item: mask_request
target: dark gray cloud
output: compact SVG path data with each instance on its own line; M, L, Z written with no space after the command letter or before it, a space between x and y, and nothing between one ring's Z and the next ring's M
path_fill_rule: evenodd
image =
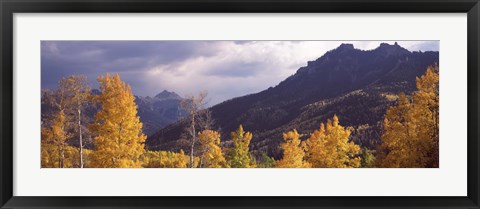
M147 70L152 67L166 63L172 63L181 62L192 57L203 56L207 57L215 55L218 51L215 50L216 42L176 41L76 41L42 41L41 48L42 88L52 88L56 86L58 81L63 77L74 74L82 74L87 75L91 83L95 83L95 78L105 73L133 74Z

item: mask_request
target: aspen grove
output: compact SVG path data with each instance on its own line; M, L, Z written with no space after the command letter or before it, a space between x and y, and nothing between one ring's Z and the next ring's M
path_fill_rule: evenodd
M114 75L106 74L97 78L100 92L93 94L84 75L63 77L55 90L42 90L42 103L50 107L48 114L42 112L41 137L41 167L46 168L274 168L370 168L374 167L389 168L412 168L439 167L439 69L437 65L428 67L425 74L416 78L416 91L409 95L402 93L394 95L395 103L387 109L384 116L379 144L373 149L367 149L351 140L351 128L342 126L342 113L332 113L333 117L319 124L317 129L310 133L299 133L300 129L284 130L283 139L278 148L282 152L282 156L275 159L265 153L253 152L250 142L255 134L244 128L243 124L235 123L239 128L226 136L221 136L221 131L214 128L214 121L208 108L203 108L207 95L205 91L198 95L186 97L181 104L186 113L186 123L183 135L189 150L149 150L145 147L146 135L142 132L143 125L138 115L137 105L130 85L124 82L118 74ZM92 106L97 107L91 119L84 113L92 110ZM224 141L230 141L229 146L225 146Z

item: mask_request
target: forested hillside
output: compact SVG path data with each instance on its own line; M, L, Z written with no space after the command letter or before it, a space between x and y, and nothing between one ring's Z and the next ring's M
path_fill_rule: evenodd
M258 93L228 100L209 109L215 121L214 128L224 136L233 131L241 124L254 134L251 145L252 149L267 153L277 158L281 156L281 151L278 146L281 141L282 133L288 130L295 129L304 134L310 134L322 123L336 114L345 126L349 127L352 133L351 138L363 147L373 150L380 141L383 118L387 108L395 103L399 93L403 92L409 95L415 90L416 77L423 75L428 66L438 64L438 52L411 52L396 44L392 45L382 44L376 49L367 51L356 49L350 44L343 44L314 61L308 62L307 66L301 68L294 74L275 86ZM148 137L146 146L152 149L171 149L180 148L187 149L181 139L184 132L185 121L179 121Z

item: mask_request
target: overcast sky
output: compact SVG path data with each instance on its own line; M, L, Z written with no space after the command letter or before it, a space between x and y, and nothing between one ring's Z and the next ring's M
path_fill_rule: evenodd
M395 41L41 41L41 80L42 88L55 88L59 80L65 76L82 74L86 75L93 88L99 88L95 78L108 72L112 74L119 73L123 81L131 85L134 94L142 96L154 96L163 90L174 91L180 95L195 94L203 90L208 91L211 106L228 99L261 91L278 83L296 72L299 68L320 57L326 52L337 47L342 43L353 43L355 48L366 50L374 49L382 42L393 44ZM398 41L399 45L411 51L439 51L439 41Z

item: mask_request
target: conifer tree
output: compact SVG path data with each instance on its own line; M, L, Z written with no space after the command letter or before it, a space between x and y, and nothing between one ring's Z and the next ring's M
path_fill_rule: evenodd
M259 160L257 160L256 167L261 168L271 168L275 167L276 162L274 158L269 156L268 155L266 152L261 152L260 157L259 155Z
M371 150L370 150L366 148L362 149L361 167L364 168L371 168L375 166L375 157Z

